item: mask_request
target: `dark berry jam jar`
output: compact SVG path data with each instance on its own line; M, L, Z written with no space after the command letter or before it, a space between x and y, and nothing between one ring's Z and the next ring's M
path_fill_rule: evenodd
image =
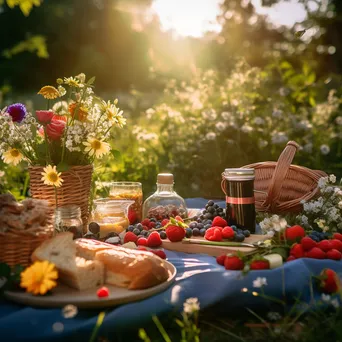
M233 169L225 169L225 171L222 175L222 189L226 195L226 218L229 225L235 225L241 229L248 229L251 233L255 233L256 217L255 209L254 186L255 173L254 169L240 168L235 168Z

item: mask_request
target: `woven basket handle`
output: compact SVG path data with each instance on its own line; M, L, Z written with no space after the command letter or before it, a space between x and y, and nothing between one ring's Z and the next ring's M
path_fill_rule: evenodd
M264 205L270 206L271 212L275 209L277 204L276 202L280 194L281 189L287 173L290 167L297 150L300 146L294 141L289 141L280 156L277 162L268 190L268 195Z

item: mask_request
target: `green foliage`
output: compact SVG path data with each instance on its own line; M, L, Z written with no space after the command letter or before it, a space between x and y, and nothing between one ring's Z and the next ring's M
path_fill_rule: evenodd
M43 0L6 0L6 4L9 6L7 7L13 8L17 6L19 6L20 9L25 16L28 16L33 8L34 6L39 7L41 4ZM0 5L2 5L5 1L5 0L0 0Z

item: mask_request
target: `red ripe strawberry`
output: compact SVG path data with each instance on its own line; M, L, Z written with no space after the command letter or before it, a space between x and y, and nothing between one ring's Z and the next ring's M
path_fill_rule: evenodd
M140 223L144 226L149 226L150 222L151 221L147 218L146 218Z
M227 226L224 229L223 227L222 233L222 237L225 239L233 239L235 234L234 230L231 227Z
M326 256L324 251L323 251L319 248L318 247L314 247L314 248L310 250L310 251L306 253L306 257L308 258L321 259L325 259Z
M339 251L335 249L333 249L329 250L326 254L326 256L328 259L337 260L341 260L342 257L342 253Z
M205 233L205 239L209 240L210 241L222 241L222 233L220 229L216 227L211 227L213 228L209 228Z
M175 217L176 220L184 223L183 219L178 215Z
M301 245L302 245L304 251L308 251L315 247L317 247L317 242L313 240L309 237L303 237L301 241Z
M250 265L250 270L256 270L269 269L270 267L269 261L267 260L253 260Z
M137 243L138 246L147 246L148 242L147 244L147 239L142 237L143 238L138 238Z
M135 211L135 210L130 208L128 212L128 219L130 223L130 224L134 224L137 220L137 215Z
M290 241L290 242L299 241L305 236L305 229L298 225L296 225L286 229L285 233L286 239Z
M222 218L218 216L217 217L216 216L212 222L212 227L217 226L224 228L225 227L228 225L226 220L225 220Z
M124 237L124 243L131 242L132 242L136 243L138 239L138 237L132 232L126 232L125 236Z
M150 222L148 227L151 229L155 227L156 225L156 223L152 221Z
M147 241L147 246L150 247L159 247L162 243L162 241L158 232L154 231L148 236Z
M337 239L332 239L334 240L330 240L332 249L335 249L341 252L342 252L342 241L341 241Z
M241 270L244 268L244 264L243 260L242 260L237 256L227 256L224 262L225 269L230 270Z
M330 240L323 240L319 242L317 247L326 252L331 249L332 249L332 246Z
M163 220L162 220L161 224L163 227L169 223L170 222L169 219L165 219Z
M290 252L290 256L291 255L298 259L299 258L300 258L304 257L304 253L303 246L300 244L296 244L291 248Z
M162 259L166 259L166 255L164 251L162 250L151 250L152 253L158 256Z
M334 271L330 269L324 269L321 273L319 277L320 281L320 289L325 293L335 293L339 291L341 287L340 279L339 278L335 271Z
M185 229L181 227L175 225L171 225L166 228L166 234L168 238L171 242L177 242L182 240L185 236Z
M334 233L333 236L333 238L338 240L342 241L342 234L340 233Z
M292 261L297 259L292 255L290 255L287 259L286 261L288 261L286 262Z
M97 290L97 294L98 298L103 298L108 297L110 293L109 294L109 289L106 287L105 286L101 287L101 288Z
M227 256L225 254L218 256L216 259L216 260L218 264L223 266L225 262L225 260Z

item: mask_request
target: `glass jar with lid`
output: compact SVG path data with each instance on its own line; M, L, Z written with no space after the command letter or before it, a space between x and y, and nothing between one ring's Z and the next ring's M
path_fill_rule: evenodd
M185 202L183 198L177 194L174 190L174 178L172 174L168 173L160 173L157 177L157 188L156 192L146 199L143 205L143 218L154 218L159 221L163 220L163 219L177 216L177 215L183 218L187 218L187 210Z
M73 205L66 206L56 207L55 214L54 233L56 234L68 231L74 233L74 239L79 238L83 236L83 222L81 218L81 210L79 206Z

